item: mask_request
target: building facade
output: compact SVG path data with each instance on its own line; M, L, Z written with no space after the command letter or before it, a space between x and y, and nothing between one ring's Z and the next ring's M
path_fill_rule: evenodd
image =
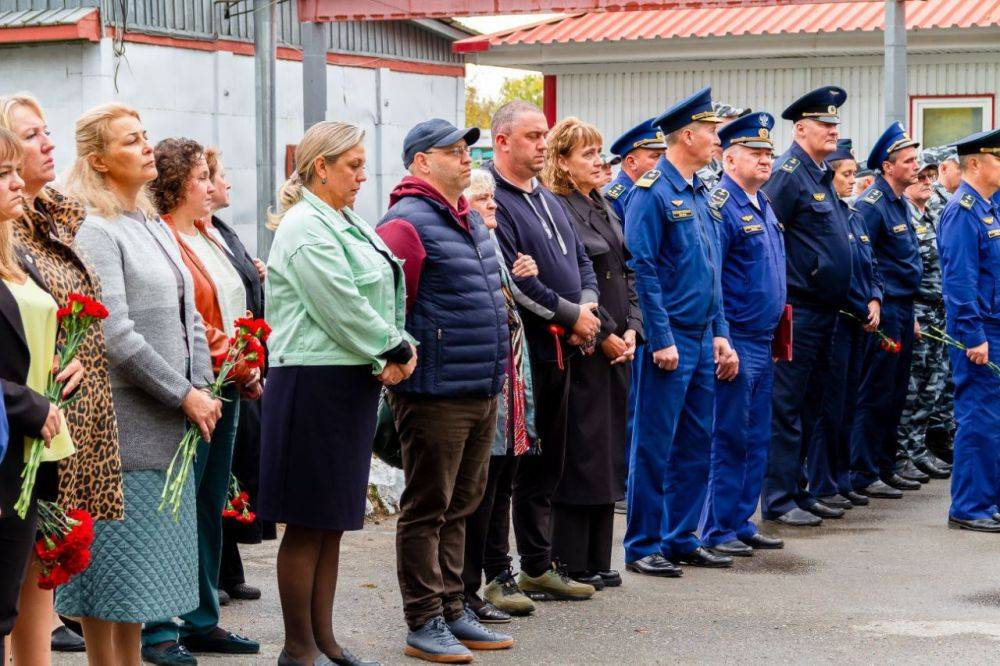
M880 0L791 6L594 13L573 15L522 28L461 40L454 47L476 64L521 67L541 71L546 77L547 110L556 118L574 115L598 125L608 144L623 131L705 85L712 85L715 100L779 114L788 103L817 86L832 84L845 88L849 99L842 111L844 137L852 137L861 157L884 129L883 22L884 3ZM909 125L915 137L928 145L940 144L997 124L996 96L1000 90L1000 0L907 1ZM791 141L791 124L779 121L774 131L780 151Z
M253 1L220 3L209 0L164 3L145 0L0 0L0 93L28 90L37 96L44 107L56 146L57 170L67 169L75 155L73 124L83 111L102 102L116 100L137 107L153 141L172 136L186 136L220 148L233 186L231 208L220 214L234 224L249 248L256 248L255 75L253 53ZM464 118L464 63L451 51L451 42L470 33L445 20L326 23L329 44L327 56L327 119L355 122L365 129L369 180L361 189L356 209L366 219L376 221L387 206L388 193L404 172L400 153L404 134L417 121L436 116L461 124ZM279 48L276 72L278 183L284 179L287 147L294 145L303 133L301 50L294 2L280 2L276 16Z

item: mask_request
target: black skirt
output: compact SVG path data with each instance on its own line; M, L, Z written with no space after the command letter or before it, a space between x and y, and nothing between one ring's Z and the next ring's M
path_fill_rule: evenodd
M378 402L381 384L372 374L371 365L359 366L295 366L270 368L262 401L260 480L258 515L265 520L331 531L360 530L363 526Z

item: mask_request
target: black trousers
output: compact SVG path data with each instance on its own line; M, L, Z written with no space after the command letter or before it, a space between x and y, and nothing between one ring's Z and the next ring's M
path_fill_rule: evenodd
M578 505L552 504L552 558L564 565L571 574L604 571L611 569L611 556L613 537L614 513L614 504L600 505Z
M536 415L536 427L539 437L540 454L523 457L518 463L513 482L513 526L522 569L529 576L540 575L551 567L550 518L553 494L562 474L566 448L568 401L570 385L570 363L561 371L555 362L536 362L533 358L531 365Z
M521 458L509 454L491 456L484 495L476 512L466 519L465 557L462 575L466 599L477 599L483 575L488 583L512 565L509 543L512 485L515 471Z

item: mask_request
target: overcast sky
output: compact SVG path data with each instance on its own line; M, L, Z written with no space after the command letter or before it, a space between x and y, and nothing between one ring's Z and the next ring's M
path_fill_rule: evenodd
M467 70L467 83L474 86L485 96L495 96L506 78L517 78L533 72L517 69L470 65ZM484 17L457 17L456 20L482 33L491 33L545 20L559 16L558 14L537 14L533 15L507 15Z

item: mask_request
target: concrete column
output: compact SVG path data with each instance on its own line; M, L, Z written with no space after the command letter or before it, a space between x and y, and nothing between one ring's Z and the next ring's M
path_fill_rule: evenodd
M908 107L907 66L906 58L907 40L905 21L905 8L903 0L885 0L884 52L884 66L885 88L884 98L885 110L885 126L899 120L905 127L907 121Z
M275 3L270 0L254 0L255 104L257 195L257 241L256 256L266 260L274 233L266 228L267 212L274 204L276 196L275 158L276 152L276 98L275 89L276 67L276 26L274 18Z
M327 27L326 23L302 22L300 26L303 49L302 73L303 77L303 104L304 130L308 130L314 124L326 119L327 103L327 86L326 65L327 43Z

